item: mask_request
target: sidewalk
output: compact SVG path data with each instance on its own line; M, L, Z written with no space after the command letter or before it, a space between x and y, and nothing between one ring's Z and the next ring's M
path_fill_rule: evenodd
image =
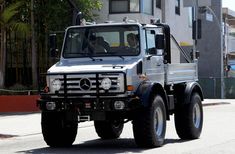
M4 138L6 138L18 136L25 136L36 135L41 134L41 116L40 112L28 112L26 113L3 113L5 114L0 113L0 141ZM203 106L219 105L228 104L235 104L235 99L205 99L203 102ZM79 128L83 128L88 127L93 125L93 122L85 122L79 124Z

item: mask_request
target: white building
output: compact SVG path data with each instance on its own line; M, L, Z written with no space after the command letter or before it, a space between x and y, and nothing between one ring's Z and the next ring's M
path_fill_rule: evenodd
M101 0L103 6L101 10L94 13L99 14L98 23L107 21L122 22L124 17L127 17L132 20L137 20L141 23L146 24L150 23L150 19L160 19L161 22L166 23L170 26L171 30L171 34L174 36L181 46L193 46L192 33L192 8L183 8L183 0ZM172 63L180 63L180 54L176 47L172 46Z
M95 13L99 15L98 22L112 21L119 22L123 21L124 16L130 19L137 20L141 23L150 23L150 19L159 19L163 22L169 24L171 28L171 33L175 36L176 40L180 43L181 46L190 46L193 44L192 35L192 8L183 8L183 0L99 0L104 4L101 10Z

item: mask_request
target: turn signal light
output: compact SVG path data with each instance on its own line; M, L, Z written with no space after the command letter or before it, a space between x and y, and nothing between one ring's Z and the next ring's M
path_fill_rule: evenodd
M128 85L127 87L127 91L133 91L134 90L134 86L132 85Z

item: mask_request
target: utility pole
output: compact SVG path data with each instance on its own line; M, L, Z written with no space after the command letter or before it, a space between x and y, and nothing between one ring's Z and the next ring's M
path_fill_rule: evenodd
M220 68L221 66L220 70L220 74L221 90L221 98L223 99L225 96L224 92L225 88L224 81L224 62L223 45L223 37L222 20L222 16L221 14L220 18L218 18L214 11L209 7L207 6L203 6L204 9L208 11L214 16L216 24L217 24L219 29L220 35L220 58L221 61ZM195 29L196 34L194 46L194 50L197 51L197 35L198 31L197 26L198 26L197 24L199 23L196 23L196 31ZM219 3L220 9L219 13L220 12L222 12L222 0L219 0L220 4ZM196 0L196 4L195 9L196 9L200 8L198 6L198 0ZM198 9L196 12L194 9L194 11L196 15L195 15L194 19L198 18L197 17Z
M221 98L223 99L225 96L224 89L225 91L224 76L224 56L223 51L224 53L223 48L223 33L222 20L222 16L221 14L220 18L218 18L214 11L209 7L206 7L206 9L210 12L211 12L214 17L219 29L220 33L220 40L221 56L221 75L220 73L221 79ZM222 3L221 0L219 5L221 6L220 10L221 8L220 12L222 12Z

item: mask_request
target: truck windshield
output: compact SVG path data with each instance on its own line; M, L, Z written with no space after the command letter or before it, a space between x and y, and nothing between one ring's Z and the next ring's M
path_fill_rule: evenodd
M95 57L102 56L102 57L109 56L134 56L138 55L140 51L139 42L139 27L136 25L122 25L118 26L104 26L88 27L70 28L67 32L63 52L63 58L70 58L91 57Z

